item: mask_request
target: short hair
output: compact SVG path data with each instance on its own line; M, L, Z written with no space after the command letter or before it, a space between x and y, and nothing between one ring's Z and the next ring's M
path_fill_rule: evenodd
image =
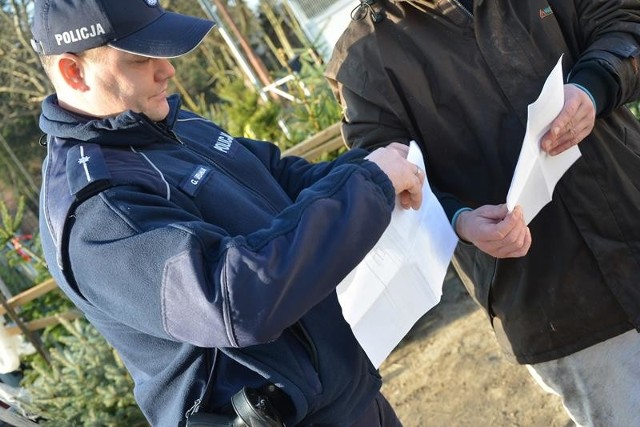
M49 79L49 80L53 81L52 70L55 61L56 55L38 55L43 68Z
M53 82L53 72L56 60L60 55L38 55L45 72L51 81ZM74 54L81 58L88 58L93 60L99 58L103 58L99 54L106 45L97 47Z

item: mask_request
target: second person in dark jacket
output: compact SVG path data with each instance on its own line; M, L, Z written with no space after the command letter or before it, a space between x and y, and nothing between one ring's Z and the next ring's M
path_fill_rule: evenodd
M640 125L624 104L640 99L640 3L636 0L517 1L513 0L435 0L393 1L363 2L336 47L326 72L345 111L343 133L350 146L372 149L393 141L406 142L414 138L422 147L429 179L462 242L457 249L455 261L470 292L485 309L504 352L518 362L528 365L541 384L561 395L570 414L579 426L635 426L640 418L640 336L640 180ZM526 129L527 106L538 98L543 82L563 54L565 106L541 142L541 149L552 156L577 143L583 156L561 178L549 202L527 227L517 209L509 214L504 204Z

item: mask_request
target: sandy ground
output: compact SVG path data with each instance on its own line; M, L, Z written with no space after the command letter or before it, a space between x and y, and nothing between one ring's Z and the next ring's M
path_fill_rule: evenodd
M511 363L503 356L484 314L472 300L461 285L454 283L445 286L441 303L422 318L380 367L384 382L382 390L397 412L405 427L465 427L470 426L569 427L574 425L565 413L559 398L543 392L529 375L525 367Z

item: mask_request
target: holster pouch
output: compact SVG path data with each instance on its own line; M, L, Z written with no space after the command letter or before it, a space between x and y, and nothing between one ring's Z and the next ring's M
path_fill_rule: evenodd
M227 415L203 412L198 411L189 415L184 422L184 427L285 427L278 412L272 404L267 396L263 395L260 391L255 389L245 387L231 397L231 404L234 414Z
M240 420L244 423L239 426L258 427L282 427L284 426L277 411L267 397L261 394L255 389L245 387L231 397L231 403Z

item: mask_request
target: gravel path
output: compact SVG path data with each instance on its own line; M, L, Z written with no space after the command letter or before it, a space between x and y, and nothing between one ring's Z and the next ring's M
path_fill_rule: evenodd
M511 363L503 356L484 314L471 299L461 285L447 283L441 303L422 318L380 367L384 382L382 391L396 410L405 427L471 427L480 426L503 427L569 427L574 426L565 413L559 398L545 393L537 386L524 367Z

